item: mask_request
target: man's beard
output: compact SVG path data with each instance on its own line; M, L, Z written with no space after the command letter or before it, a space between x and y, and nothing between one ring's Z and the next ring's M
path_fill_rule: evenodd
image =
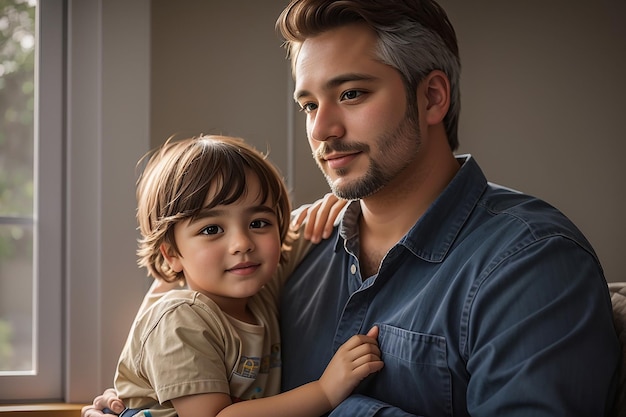
M378 139L380 160L371 159L369 167L364 176L350 183L339 186L333 182L332 176L325 172L322 163L323 157L333 151L345 153L361 152L369 156L370 146L362 142L345 143L340 139L326 141L313 153L313 157L322 171L333 193L338 197L349 200L361 199L372 195L388 184L392 180L414 160L421 142L417 113L417 109L410 105L404 118L393 132L384 134ZM341 177L347 174L348 170L344 169L337 169L334 174ZM397 162L393 159L403 158L401 165L396 167ZM393 170L387 167L388 163L395 164ZM390 156L391 159L384 158Z

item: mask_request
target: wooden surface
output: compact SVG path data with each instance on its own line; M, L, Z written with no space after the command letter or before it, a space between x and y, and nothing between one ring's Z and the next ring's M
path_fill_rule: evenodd
M13 405L9 404L0 404L0 417L80 417L81 408L85 405L82 404L50 403L40 404L17 404Z

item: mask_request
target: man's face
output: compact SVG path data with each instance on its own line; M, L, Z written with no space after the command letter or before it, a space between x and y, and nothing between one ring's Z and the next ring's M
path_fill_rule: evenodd
M315 159L335 194L346 199L365 198L375 193L400 175L408 175L407 167L414 161L419 147L419 131L416 105L407 106L404 84L398 71L375 58L376 36L372 31L362 25L351 25L329 31L304 41L295 62L295 99L307 115L306 125L308 139Z

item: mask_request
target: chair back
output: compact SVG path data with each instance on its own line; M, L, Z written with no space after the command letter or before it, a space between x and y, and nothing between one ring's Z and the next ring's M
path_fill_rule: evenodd
M608 283L613 309L614 324L622 347L622 359L620 368L619 385L614 411L614 417L626 417L626 282L617 282L613 283Z

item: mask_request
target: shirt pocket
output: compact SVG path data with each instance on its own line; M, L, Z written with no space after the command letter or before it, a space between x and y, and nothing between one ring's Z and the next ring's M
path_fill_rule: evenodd
M452 416L452 406L451 377L448 367L447 360L446 341L444 337L411 331L384 324L379 324L379 336L378 341L385 366L371 381L375 386L372 394L377 398L387 403L398 407L409 413L420 415L429 415Z

